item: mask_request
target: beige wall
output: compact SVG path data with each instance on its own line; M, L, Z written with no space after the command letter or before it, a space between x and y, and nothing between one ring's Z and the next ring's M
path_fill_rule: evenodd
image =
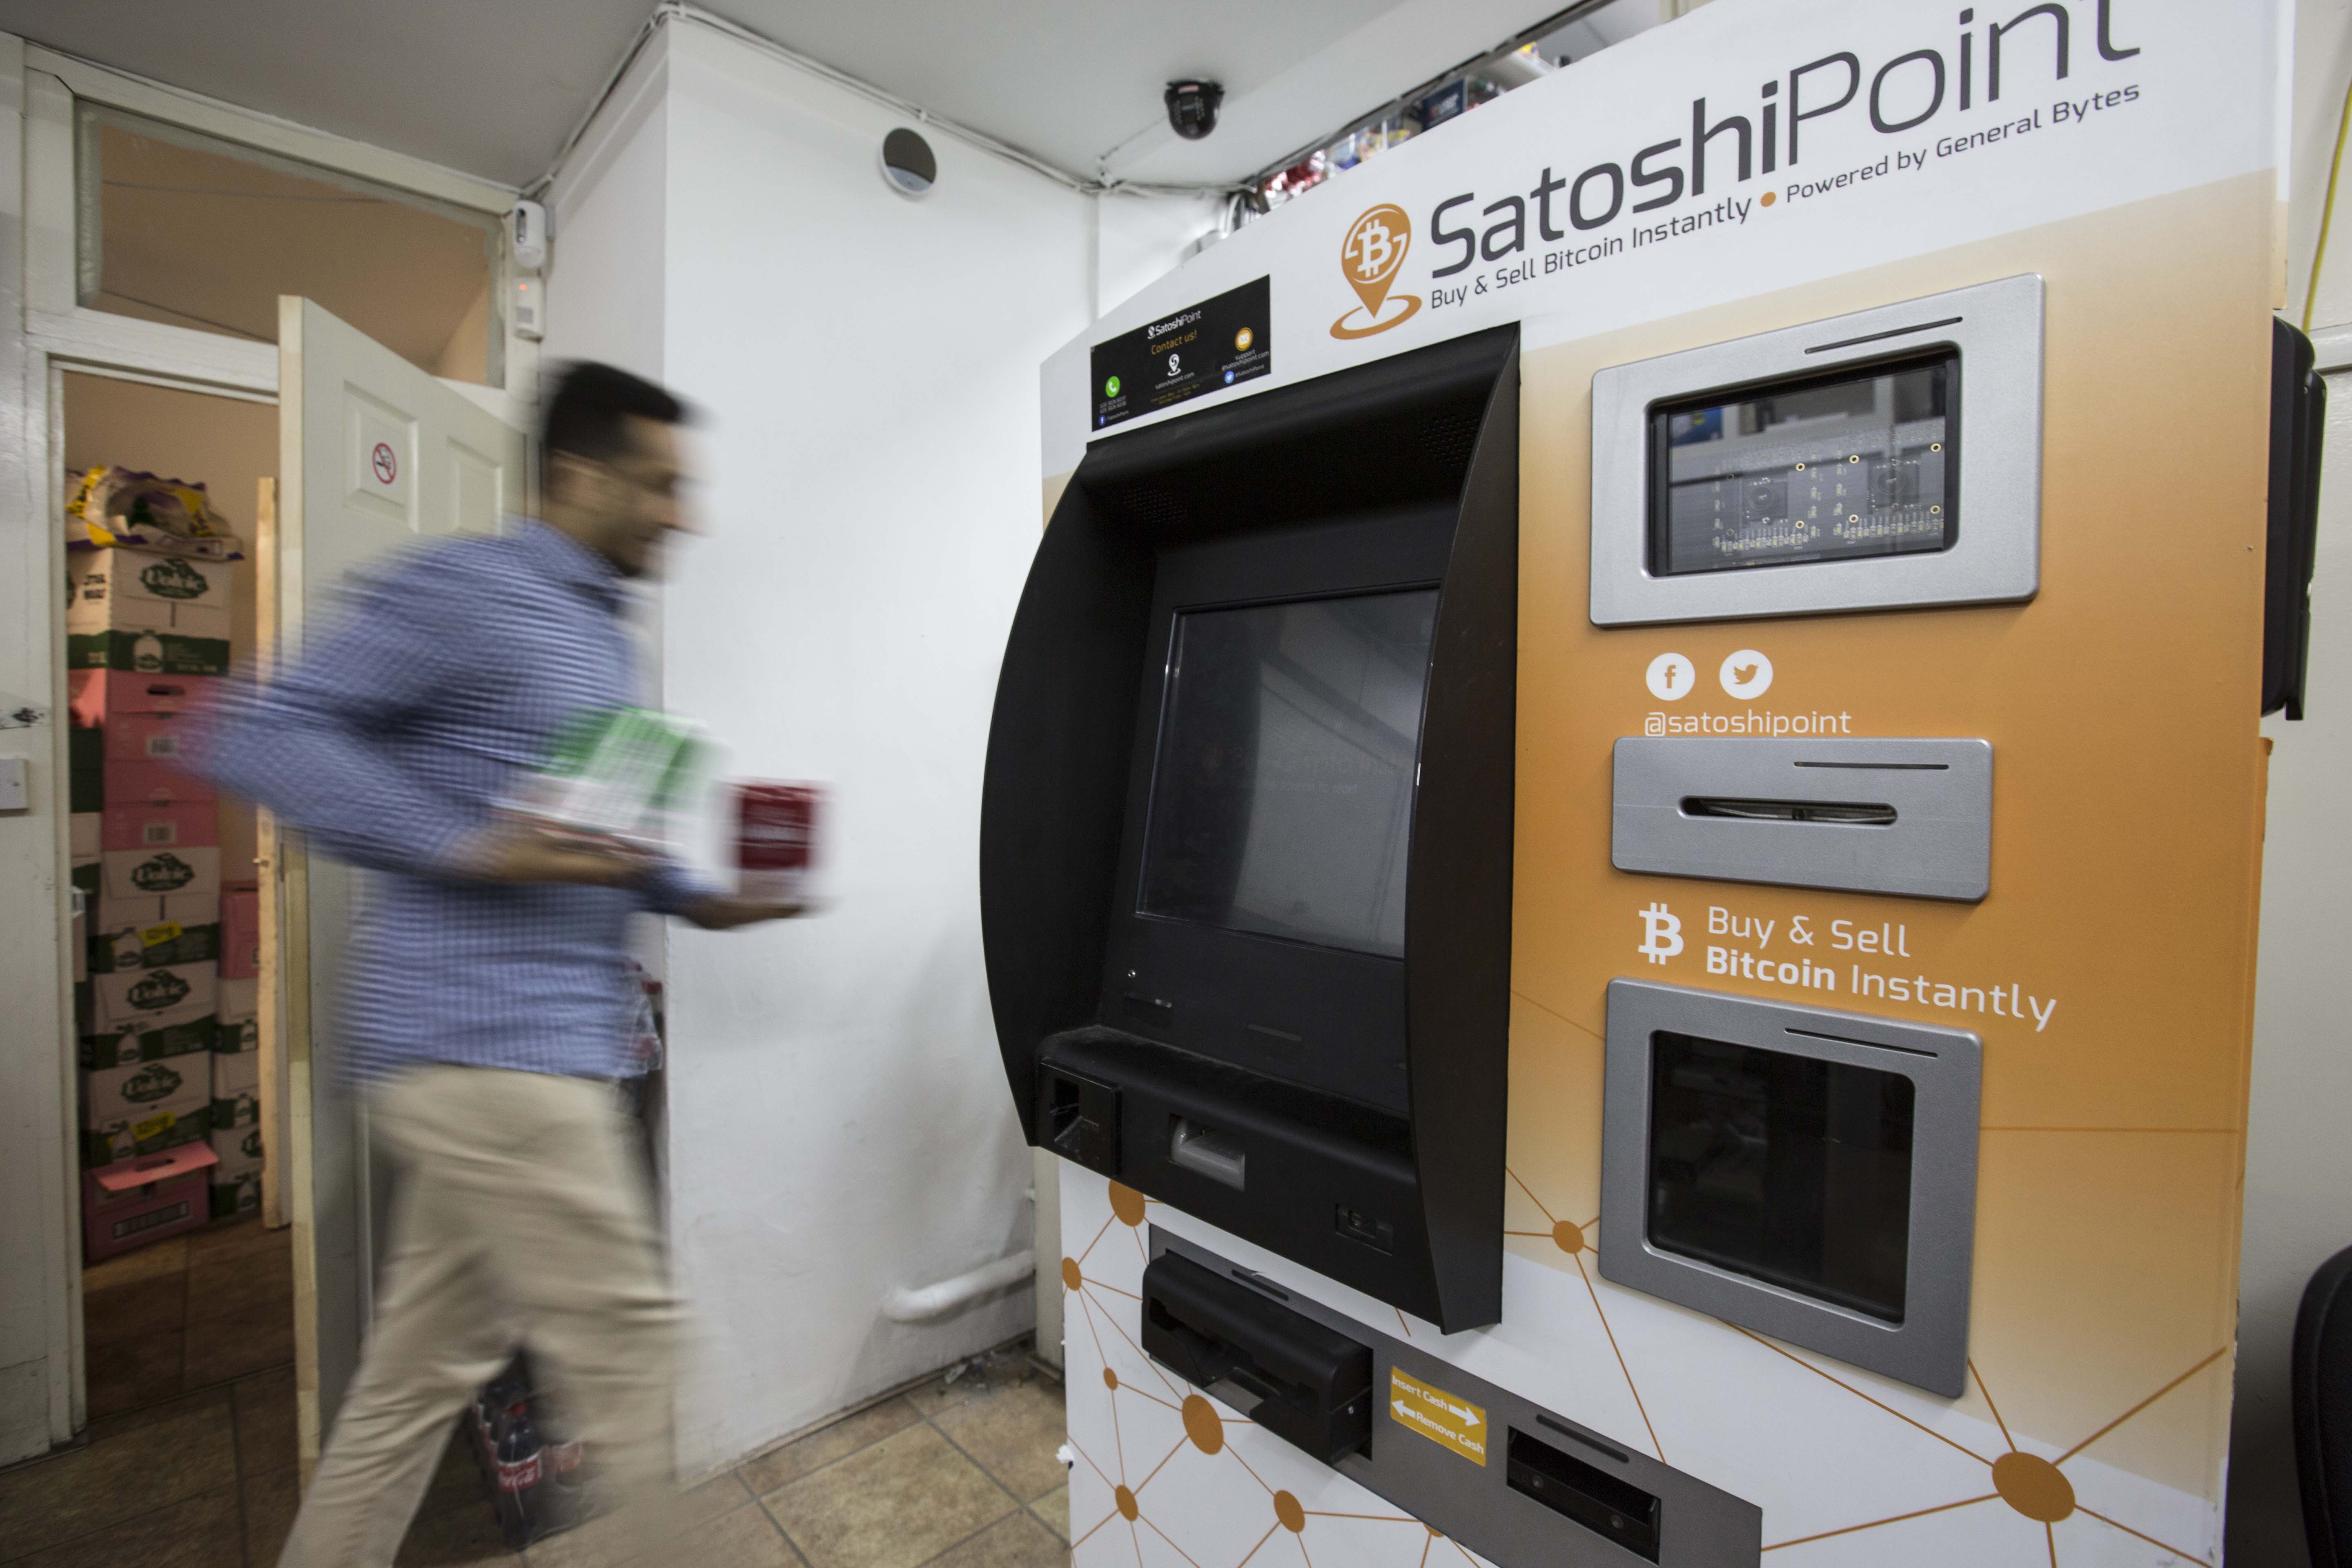
M94 375L65 375L63 440L68 469L108 462L205 485L215 507L252 548L259 480L278 471L278 418L275 407L236 399L205 395ZM255 881L255 813L242 803L224 801L220 817L223 876L228 881ZM232 646L237 659L248 658L255 649L254 574L251 559L238 563L234 586Z

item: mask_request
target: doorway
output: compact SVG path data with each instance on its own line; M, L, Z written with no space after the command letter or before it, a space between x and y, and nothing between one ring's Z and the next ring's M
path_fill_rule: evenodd
M263 1203L265 1172L273 1200L284 1149L282 1054L260 1035L257 999L264 984L254 932L261 882L255 810L157 772L132 753L172 745L172 729L225 675L87 668L102 652L85 638L68 644L75 781L74 862L83 913L78 938L77 1051L86 1165L108 1134L105 1099L143 1075L138 1096L179 1080L162 1100L202 1112L162 1111L174 1123L104 1152L189 1159L201 1139L212 1160L152 1187L107 1195L85 1176L81 1327L88 1417L95 1423L200 1392L236 1384L240 1403L291 1405L293 1271L282 1202ZM68 576L111 575L124 624L154 618L131 587L132 564L152 568L183 560L225 599L226 663L247 664L258 647L256 583L277 479L279 426L273 405L69 370L59 376L57 407L68 497L95 471L113 494L142 474L202 493L203 504L238 543L228 561L131 551L71 551ZM136 991L158 1000L189 990L157 1014L170 1025L139 1032L130 1048L100 1035L119 1026L107 1009ZM127 858L168 853L193 879L168 896L149 896L107 876L136 875Z

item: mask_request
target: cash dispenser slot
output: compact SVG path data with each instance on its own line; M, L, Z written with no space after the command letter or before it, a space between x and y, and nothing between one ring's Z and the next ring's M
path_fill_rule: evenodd
M1654 1563L1659 1559L1661 1502L1658 1497L1546 1441L1515 1428L1509 1431L1507 1453L1507 1477L1508 1486Z
M1784 739L1650 737L1622 737L1614 747L1612 860L1619 870L1975 902L1989 891L1992 757L1989 742L1975 739Z
M1142 1349L1196 1386L1209 1389L1268 1431L1327 1463L1369 1449L1371 1421L1372 1351L1364 1345L1243 1284L1224 1278L1179 1255L1164 1252L1148 1265L1143 1280Z

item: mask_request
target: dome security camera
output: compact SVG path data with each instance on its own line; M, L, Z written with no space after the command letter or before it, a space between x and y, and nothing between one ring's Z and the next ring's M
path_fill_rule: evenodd
M1193 142L1206 137L1215 129L1224 89L1217 81L1181 80L1168 83L1163 99L1171 127L1180 138Z

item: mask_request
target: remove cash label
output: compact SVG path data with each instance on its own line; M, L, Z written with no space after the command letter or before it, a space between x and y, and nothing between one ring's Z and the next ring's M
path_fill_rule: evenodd
M1389 1408L1391 1418L1401 1425L1483 1467L1487 1463L1489 1431L1486 1411L1476 1405L1413 1378L1392 1367Z

